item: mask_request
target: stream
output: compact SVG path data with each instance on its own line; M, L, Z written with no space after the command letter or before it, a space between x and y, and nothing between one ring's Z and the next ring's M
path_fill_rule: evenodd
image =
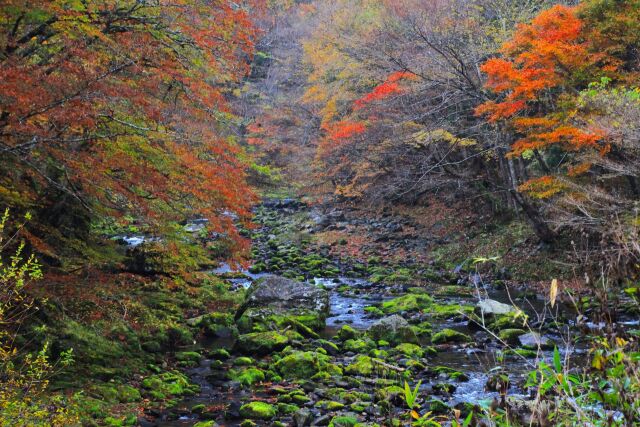
M402 415L406 410L401 399L389 395L391 408L377 397L378 388L403 385L405 378L393 373L386 373L373 381L346 376L346 368L360 357L357 350L343 350L329 354L332 363L345 369L345 378L326 381L288 380L266 381L247 387L229 379L229 372L238 368L233 358L221 361L216 357L207 357L212 349L222 348L233 349L233 338L218 338L201 344L204 357L197 367L186 369L186 374L202 388L199 394L185 398L172 408L163 412L155 425L167 427L192 426L203 420L212 420L223 427L241 425L240 406L251 401L261 401L278 406L277 424L256 419L250 425L328 425L333 417L345 416L356 418L365 425L384 424L387 414ZM452 312L442 316L424 312L399 312L412 325L428 320L434 334L446 328L472 337L468 342L454 342L435 345L431 354L416 358L399 356L393 347L380 347L377 354L394 356L384 360L392 365L406 366L410 374L408 381L414 387L419 379L421 394L424 398L423 407L442 414L453 408L465 409L478 404L488 405L501 399L502 394L487 385L491 378L501 375L508 377L507 389L502 390L508 397L524 400L528 398L524 385L528 374L540 359L552 360L552 345L533 356L504 352L505 346L487 331L473 326L465 314ZM572 326L576 316L569 307L557 303L553 311L543 298L503 284L484 283L478 274L468 274L455 285L432 282L421 285L420 292L433 296L433 303L443 307L474 307L481 298L519 307L527 315L532 329L541 328L544 339L557 345L562 356L569 354L572 366L578 366L584 358L589 344L584 331ZM348 325L362 335L381 317L365 309L416 291L411 282L404 285L387 285L382 282L374 283L366 278L343 275L324 277L309 275L305 282L328 290L330 308L324 329L318 332L320 337L343 346L344 342L336 339L344 325ZM273 271L269 267L271 260L282 254L293 254L293 272L300 264L297 248L273 244L275 234L287 231L286 217L292 212L278 213L268 211L262 216L272 223L259 230L254 241L264 268L235 271L225 264L209 273L225 278L232 292L245 290L266 274L280 274L284 266ZM311 412L310 419L303 422L297 421L298 413L279 412L287 406L284 393L296 390L306 396L298 402L301 411ZM270 355L256 357L255 366L266 371L274 366ZM324 346L323 341L307 339L295 346L306 350ZM420 337L420 347L430 350L430 339ZM322 406L329 400L335 406L328 408ZM307 251L305 257L315 257L316 253ZM349 271L350 267L342 265L339 271ZM371 397L353 399L351 395ZM273 218L280 218L275 227Z

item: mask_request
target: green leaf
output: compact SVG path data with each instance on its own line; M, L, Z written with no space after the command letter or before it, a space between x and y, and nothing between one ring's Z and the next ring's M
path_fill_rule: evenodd
M559 351L557 347L555 347L554 350L553 357L553 361L554 367L557 373L563 372L562 371L562 366L561 359Z

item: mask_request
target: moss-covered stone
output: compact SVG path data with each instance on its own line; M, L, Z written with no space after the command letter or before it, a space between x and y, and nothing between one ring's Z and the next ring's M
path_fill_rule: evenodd
M280 359L275 365L275 369L285 378L292 379L306 379L310 378L317 373L323 371L338 375L341 373L340 368L330 363L330 358L322 353L308 351L306 352L300 351L295 351Z
M167 396L177 396L190 394L194 394L200 390L198 386L190 383L188 379L184 374L177 372L166 372L161 374L153 375L144 379L142 382L142 386L149 391L152 396L158 398L163 398Z
M423 356L424 352L422 348L416 344L408 343L404 343L395 347L395 351L407 357L415 357L419 358Z
M240 411L240 415L245 418L260 420L269 420L276 416L278 410L274 406L266 402L254 401L241 406Z
M242 357L238 357L233 360L233 365L236 366L250 366L254 364L255 362L251 357L245 356L240 356Z
M243 385L248 387L263 381L265 380L265 375L263 371L257 368L253 367L249 367L240 371L233 370L233 369L229 371L228 376L231 379L239 382Z
M360 333L349 325L344 325L338 332L336 336L336 338L340 340L340 341L344 341L358 338L360 335Z
M369 350L375 348L375 343L369 339L349 339L344 342L342 347L344 351L349 351L357 353L365 353Z
M235 343L234 350L246 354L257 354L255 355L269 354L275 351L281 350L288 344L289 340L286 336L274 331L268 331L266 332L257 332L240 335Z
M367 376L371 375L374 371L374 366L373 359L368 356L358 355L354 360L354 361L345 368L345 372L349 374L356 375Z
M393 315L379 320L367 330L367 336L376 341L382 340L387 342L392 345L408 342L417 344L419 341L415 332L409 325L407 321L398 315Z
M186 351L182 352L175 353L176 360L183 366L197 366L202 358L201 354L197 352L193 351Z
M466 318L474 312L474 307L469 305L451 304L446 305L440 304L432 304L430 308L430 312L431 316L435 319L439 319Z
M499 332L498 337L504 342L508 344L519 344L518 337L527 333L525 330L519 329L514 329L508 328L510 329L504 329Z
M463 372L444 366L437 366L430 369L435 374L446 378L450 380L463 381L468 381L470 377Z
M336 416L331 419L331 420L329 424L329 427L355 427L358 422L357 418L349 416Z
M437 333L432 336L432 343L436 344L451 343L461 343L470 342L471 338L467 335L461 332L451 329L446 328Z
M393 314L401 312L407 312L423 310L427 309L433 302L433 300L428 294L409 294L387 301L383 302L381 306L382 311L387 314Z

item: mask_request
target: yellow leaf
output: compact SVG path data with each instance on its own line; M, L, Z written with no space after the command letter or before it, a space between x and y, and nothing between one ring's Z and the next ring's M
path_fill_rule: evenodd
M553 279L551 283L550 294L550 303L552 308L554 307L557 296L558 290L558 283L557 279Z
M411 414L411 416L415 419L419 419L420 417L418 413L414 410L412 410L410 414Z

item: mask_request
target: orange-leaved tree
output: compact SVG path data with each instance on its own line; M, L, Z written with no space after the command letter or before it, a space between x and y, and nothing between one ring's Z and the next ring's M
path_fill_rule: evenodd
M235 83L248 72L255 34L251 20L252 2L188 0L150 2L111 0L104 1L40 0L29 2L6 0L0 7L0 203L34 211L41 223L50 225L40 236L49 236L42 246L68 236L69 230L87 227L83 218L101 216L142 218L155 232L166 224L194 215L209 218L212 228L231 237L237 251L245 246L234 227L233 218L246 219L253 197L244 180L246 155L227 129L234 120L226 101Z
M603 76L616 74L620 64L619 60L600 48L588 26L579 15L580 8L557 5L542 12L529 23L520 25L510 41L502 46L502 57L489 59L480 67L487 75L486 87L501 96L498 100L485 102L476 109L477 115L485 115L490 122L504 122L516 136L511 146L510 156L528 156L535 154L544 175L523 183L520 189L540 198L545 198L561 192L562 185L545 163L541 151L559 149L569 155L584 150L596 150L605 155L608 149L604 131L575 118L576 102L580 90L586 88L589 83ZM588 165L574 165L568 169L573 175L587 171ZM571 163L567 161L563 166L563 173Z

